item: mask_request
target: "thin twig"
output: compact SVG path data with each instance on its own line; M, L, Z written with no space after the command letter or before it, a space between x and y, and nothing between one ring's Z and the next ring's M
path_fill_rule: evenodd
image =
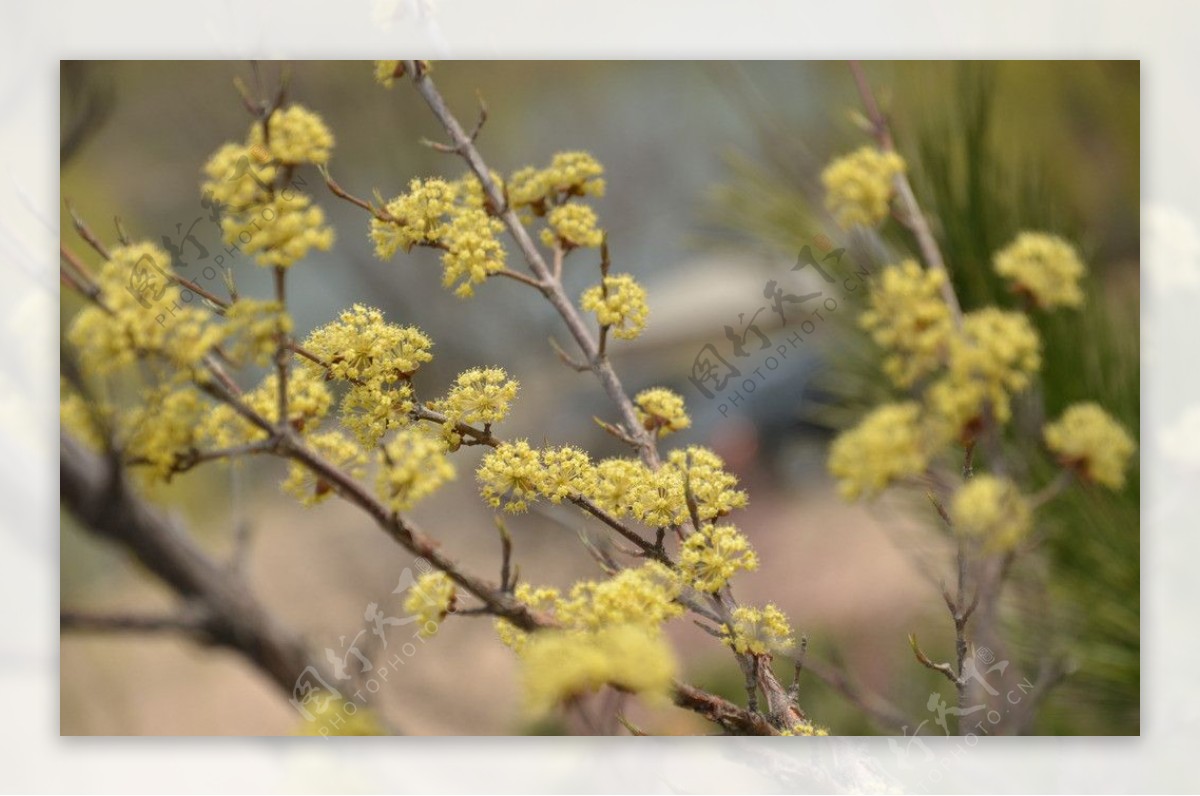
M920 206L906 174L902 172L894 178L895 191L905 211L904 222L916 238L923 257L930 270L940 272L945 276L941 287L942 295L959 327L962 322L962 310L936 239ZM862 103L873 128L873 132L883 151L895 152L894 140L889 124L876 99L860 62L850 60L850 66Z

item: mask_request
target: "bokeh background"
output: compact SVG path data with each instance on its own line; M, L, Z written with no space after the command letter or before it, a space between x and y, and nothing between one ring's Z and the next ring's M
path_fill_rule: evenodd
M886 390L852 322L858 296L839 294L840 310L736 406L724 394L709 400L686 380L697 352L761 306L765 281L801 285L791 267L801 246L834 237L813 200L822 163L865 142L849 72L839 63L443 62L434 74L453 109L471 119L479 91L492 111L479 145L493 168L506 172L566 149L589 149L608 167L609 193L595 204L609 233L615 268L635 274L649 289L653 315L646 336L614 347L614 359L630 390L666 383L687 397L695 426L669 442L710 444L729 460L752 497L739 522L761 553L762 568L739 582L740 599L777 602L809 640L812 658L892 700L921 721L929 693L944 686L911 659L905 636L916 630L926 648L950 650L951 638L936 580L947 568L945 541L922 512L904 500L864 507L841 504L823 470L830 434ZM1048 363L1037 396L1051 416L1076 399L1095 397L1134 430L1138 425L1139 69L1133 62L908 63L870 65L870 75L893 120L919 194L936 218L958 288L969 307L1002 296L988 268L991 253L1026 226L1047 229L1076 239L1093 271L1089 307L1045 326ZM178 236L192 224L212 256L223 249L199 202L199 167L220 142L242 138L249 120L232 85L236 76L253 86L256 70L240 62L64 62L62 71L63 193L110 240L116 215L134 237ZM524 385L505 434L584 445L597 454L618 452L590 419L610 412L595 382L560 366L547 340L567 340L549 306L519 284L493 282L465 302L440 289L437 259L420 252L382 264L371 255L363 213L322 191L314 173L305 175L339 235L336 246L297 267L289 290L299 332L326 322L345 304L364 300L429 333L438 345L419 386L436 395L466 366L502 364ZM1020 566L1006 613L1015 660L1033 679L1040 654L1050 647L1072 659L1077 670L1044 705L1035 732L1125 735L1139 731L1139 488L1136 473L1122 494L1075 493L1045 518L1054 528L1046 548ZM252 462L194 472L155 498L174 507L208 548L222 554L241 525L255 534L250 570L260 597L317 645L337 649L361 630L368 602L399 608L392 590L410 560L356 512L333 502L305 511L277 492L282 470ZM64 636L61 648L61 731L65 734L280 734L295 730L297 715L275 691L237 658L166 637ZM412 177L462 172L458 162L418 144L441 130L408 86L380 89L365 62L259 63L259 80L270 86L287 70L291 99L321 112L338 138L330 170L342 185L360 195L397 193ZM527 724L520 715L515 662L482 618L454 620L407 661L375 705L409 733L505 734L559 729ZM66 516L62 517L62 606L120 610L166 604L167 596L114 549L96 544ZM472 568L491 572L498 557L491 515L476 497L470 472L478 452L461 453L458 481L418 507L415 518ZM597 572L576 537L584 523L573 512L545 510L509 522L524 578L561 587ZM699 631L680 624L672 632L692 680L738 697L741 678L725 650ZM825 686L805 678L801 701L813 717L842 734L879 731ZM852 260L872 268L906 250L905 239L846 240ZM706 730L685 712L667 709L638 716L649 731L666 733ZM242 293L267 295L266 275L243 261L234 265ZM595 276L582 258L568 269L568 291L577 295ZM769 336L784 334L767 312L758 319ZM1019 423L1011 445L1037 436ZM64 293L64 325L79 305Z

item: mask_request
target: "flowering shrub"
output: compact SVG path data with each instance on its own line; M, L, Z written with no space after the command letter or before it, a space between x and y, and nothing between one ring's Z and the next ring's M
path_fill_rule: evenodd
M203 167L202 191L223 207L222 234L274 274L273 297L205 296L208 307L184 309L164 325L128 287L140 268L164 301L196 286L172 270L169 255L148 241L97 249L105 261L97 273L68 257L63 277L92 300L67 331L83 365L83 378L63 381L62 423L82 441L113 453L150 481L166 481L202 463L268 453L288 461L282 489L307 507L336 496L361 509L394 540L435 567L410 586L403 603L425 639L457 612L491 615L498 638L522 662L525 703L532 716L571 705L604 688L693 710L731 733L825 735L801 710L797 689L781 686L771 664L804 655L789 620L774 603L758 607L736 601L731 583L760 564L751 539L728 518L749 501L719 455L702 445L660 450L660 441L692 424L683 397L660 386L629 396L607 357L608 337L632 341L648 323L647 291L628 273L610 273L606 234L589 199L605 193L604 167L586 152L558 152L544 168L528 166L505 176L487 168L471 134L449 113L424 62L378 61L374 76L386 89L408 77L451 137L439 148L462 157L469 170L461 176L413 179L402 193L375 203L356 198L331 179L335 138L318 114L299 105L263 107L242 141L220 145ZM1014 401L1034 385L1041 362L1038 334L1023 311L986 306L962 312L945 269L927 253L881 270L860 323L884 353L883 373L903 396L874 408L833 443L828 465L847 499L869 498L906 483L926 485L941 518L953 527L962 561L1010 553L1035 534L1036 508L1072 479L1118 489L1134 445L1128 434L1093 403L1074 407L1044 429L1047 449L1068 475L1036 495L1001 472L1000 461L974 452L1012 418ZM322 207L290 182L295 169L319 167L332 194L359 207L378 258L390 262L417 247L440 251L443 285L466 299L498 277L518 281L543 295L560 315L579 349L565 361L596 376L612 407L602 425L628 449L622 455L599 459L570 445L507 438L502 425L518 405L520 384L496 363L481 363L458 374L444 396L428 392L421 369L435 358L435 342L421 330L359 303L299 339L288 311L286 280L303 277L303 258L335 243ZM501 513L520 514L539 500L569 505L617 536L630 556L622 563L593 550L607 576L577 583L565 593L513 575L506 531L498 582L468 572L409 522L406 514L457 476L456 456L464 445L488 447L474 474L481 500ZM922 224L907 185L904 160L884 140L832 163L823 175L828 207L842 226L882 224L896 208L909 224ZM996 255L995 268L1034 311L1081 303L1082 264L1071 246L1052 236L1027 233ZM705 629L745 675L745 706L690 685L662 629L685 618ZM90 382L139 368L151 379L136 406L123 410L82 398ZM561 274L566 257L596 277L575 303L565 292ZM957 667L944 666L962 689L966 625L960 565L960 595L950 603L960 641ZM255 363L272 367L256 386L242 387L235 369ZM956 484L943 476L950 460L962 462ZM354 731L383 730L364 717Z

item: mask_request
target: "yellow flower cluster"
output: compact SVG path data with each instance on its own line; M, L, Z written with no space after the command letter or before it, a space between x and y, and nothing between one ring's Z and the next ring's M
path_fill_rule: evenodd
M657 700L666 699L670 692L678 667L673 652L662 636L635 625L615 625L590 632L553 630L541 631L528 639L521 654L526 706L531 715L542 715L557 705L609 685L624 692L637 694Z
M299 736L345 737L358 736L385 736L390 734L378 717L373 711L353 701L331 695L321 695L307 702L306 708L313 717L310 721L306 718L292 734Z
M360 479L365 475L366 456L355 442L336 430L311 434L306 440L307 444L321 457L335 467L349 473L353 478ZM300 462L293 460L289 462L288 475L282 485L283 491L295 497L305 506L313 506L323 501L333 493L334 487Z
M334 138L321 116L298 104L273 111L267 122L268 132L267 140L263 140L262 125L256 124L251 128L249 143L251 147L266 146L273 160L288 166L304 164L324 165L328 162L334 142Z
M269 199L278 171L270 153L266 147L228 142L217 149L204 165L203 172L206 178L202 186L203 193L224 206L227 211L238 213L246 212Z
M222 218L221 225L225 242L231 246L237 245L247 253L255 255L255 261L260 265L270 267L288 267L304 257L313 249L328 251L334 243L334 230L325 224L324 211L313 203L310 197L291 188L287 188L258 205L253 213L229 215Z
M454 288L454 293L462 298L473 296L474 286L486 280L488 276L502 270L505 263L505 250L496 236L503 231L503 224L480 209L466 209L457 214L451 222L445 238L448 249L443 256L443 287Z
M962 332L951 337L947 373L927 392L930 406L935 415L945 423L951 437L960 435L989 409L997 422L1006 423L1011 417L1011 396L1028 388L1041 365L1041 342L1036 330L1025 315L989 307L964 315Z
M391 88L396 78L396 73L402 63L398 60L374 60L374 77L376 81L386 88Z
M673 432L685 429L691 425L691 421L686 412L683 398L673 391L663 388L654 388L640 392L635 399L639 420L647 430L655 433L661 437Z
M687 513L686 497L682 475L671 468L661 467L656 470L644 469L642 477L635 485L632 495L631 513L640 522L649 527L660 528L674 526L683 522Z
M240 363L251 362L261 365L267 364L276 352L279 334L291 334L293 327L292 318L278 301L241 298L226 310L225 317L227 324L224 350L227 355Z
M616 337L629 340L637 338L644 329L649 310L644 289L628 274L604 276L602 284L590 287L581 296L581 308L586 312L593 312L602 326L610 327Z
M306 434L315 430L328 413L333 399L321 375L303 370L296 370L291 373L287 382L289 424L297 433ZM265 439L268 433L243 417L227 404L219 404L211 408L201 425L200 434L215 448L227 448ZM278 375L272 372L253 389L240 397L245 406L271 423L278 423Z
M704 522L715 520L747 505L748 499L746 492L737 489L738 479L726 471L724 461L710 449L699 446L690 446L683 450L672 450L668 456L668 464L683 475L696 506L699 519Z
M780 732L780 736L797 736L824 737L829 735L828 729L814 724L808 721L802 721Z
M513 594L514 599L535 611L545 612L551 610L560 598L559 590L549 587L536 587L523 581L515 587ZM494 623L494 627L501 642L518 654L522 653L527 643L530 634L518 628L506 619L497 619Z
M596 477L589 455L585 452L572 446L562 446L555 448L544 449L541 453L542 472L538 487L540 493L552 502L557 504L574 495L584 493Z
M389 386L351 384L345 393L339 407L339 415L342 425L354 434L360 445L369 449L375 447L387 432L406 426L415 407L414 393L410 383L400 382Z
M844 229L858 225L871 226L878 224L888 216L894 191L893 180L907 169L903 158L895 152L883 152L871 146L865 146L850 154L835 160L823 171L821 177L826 193L825 205Z
M1056 454L1065 466L1073 467L1085 478L1115 490L1123 488L1126 468L1136 446L1134 440L1122 425L1096 404L1088 402L1074 405L1068 408L1058 420L1045 426L1043 435L1048 448Z
M737 607L732 613L732 626L724 625L724 642L737 652L743 654L766 655L775 652L785 652L795 645L791 627L785 615L774 604L769 604L762 609L745 606Z
M1078 307L1083 304L1084 297L1079 283L1086 269L1074 247L1062 238L1044 233L1022 232L1007 247L996 253L993 264L996 272L1011 282L1015 290L1028 296L1041 308L1051 308L1059 306Z
M516 396L519 386L517 381L508 378L508 374L501 368L474 368L460 373L447 397L435 405L446 415L449 425L458 423L475 424L493 424L501 421L507 416L511 402Z
M94 403L81 396L66 378L60 376L60 424L85 445L94 450L102 450L105 446L112 420L113 411L111 406L101 402Z
M323 365L301 358L306 370L350 383L342 402L341 415L343 424L354 432L364 447L373 448L387 431L407 425L413 407L413 392L407 381L423 363L430 362L432 341L418 328L387 323L379 310L357 304L340 314L338 320L313 331L305 342L305 348L320 359Z
M739 570L752 571L758 568L757 554L751 549L748 541L734 526L709 524L689 535L685 541L680 554L679 567L681 577L696 590L711 593L719 592Z
M637 496L649 471L640 461L622 458L610 458L599 461L594 468L594 478L587 484L586 493L595 503L611 515L620 518L632 513Z
M451 578L443 572L431 572L421 576L408 591L403 606L406 613L410 616L416 616L420 622L418 632L421 637L427 638L436 634L441 623L449 612L454 610L456 599L456 587Z
M183 302L180 290L173 281L169 254L149 242L115 247L97 275L98 305L88 305L75 317L66 336L79 353L83 365L90 373L107 374L128 366L140 357L156 356L181 369L192 369L223 337L223 331L207 311Z
M169 480L181 456L198 448L198 426L207 409L198 391L189 385L175 390L167 385L148 389L144 394L142 402L126 416L123 430L125 453L128 458L141 462L148 468L145 473L150 480Z
M1011 551L1028 535L1032 525L1032 508L1013 482L990 475L979 475L967 481L955 494L950 509L950 513L955 531L967 537L979 539L988 551Z
M376 482L378 496L394 511L405 511L412 508L417 502L431 494L456 476L455 468L448 459L445 443L441 438L430 435L420 430L410 428L402 430L384 446L381 456L381 463Z
M257 263L266 267L289 267L315 249L324 251L332 247L334 239L333 229L326 225L324 211L293 185L277 185L279 174L287 176L295 166L308 163L321 165L328 161L334 140L327 127L317 114L301 106L295 105L276 110L268 120L266 136L261 123L251 125L245 144L225 143L211 156L204 166L203 192L225 207L221 224L224 242L254 255Z
M946 278L942 271L927 271L911 259L900 264L886 266L869 293L869 309L860 316L860 325L870 333L874 341L888 353L883 363L884 371L898 387L911 387L917 380L935 371L942 363L953 327L950 309L942 297L941 290Z
M554 601L553 610L556 621L563 627L579 630L597 630L607 626L624 625L636 625L656 632L663 623L682 614L684 607L674 601L680 591L679 580L669 568L657 562L648 562L640 567L623 570L607 580L578 582L573 586L568 596Z
M461 297L471 297L475 286L504 267L506 253L497 236L503 232L504 225L483 208L481 187L474 176L469 175L458 181L450 182L440 179L415 180L410 183L409 192L390 201L385 208L388 218L374 218L370 223L370 235L379 259L390 260L401 247L407 252L416 244L442 249L443 284Z
M530 502L538 496L543 478L543 469L539 452L529 446L528 441L521 440L502 444L490 451L485 456L476 472L477 479L481 485L481 495L492 506L513 513L525 512Z
M572 203L553 208L547 216L548 229L542 229L541 238L546 247L552 247L557 244L562 246L564 250L580 247L592 248L601 246L604 238L603 232L598 228L598 219L594 210L589 206Z
M400 195L387 203L385 210L391 220L373 218L370 224L370 236L376 247L376 254L383 260L391 259L400 248L410 251L413 246L439 244L448 232L447 218L455 212L460 188L459 184L436 178L423 180L411 180L408 194Z
M896 480L921 474L929 464L929 453L923 440L920 420L921 408L916 402L880 405L865 416L856 427L846 431L836 438L831 448L828 465L831 473L839 481L839 491L847 500L876 495Z
M538 215L543 215L549 207L560 203L569 197L588 196L599 197L605 195L604 167L588 153L576 151L554 154L550 165L544 169L525 167L512 174L507 186L508 198L511 206L518 209L528 208Z
M315 330L306 341L305 348L324 360L333 378L372 384L388 384L411 377L422 364L430 361L432 341L416 327L403 327L385 322L381 311L356 303L351 309L342 312L338 320ZM308 362L312 369L318 369L319 364Z

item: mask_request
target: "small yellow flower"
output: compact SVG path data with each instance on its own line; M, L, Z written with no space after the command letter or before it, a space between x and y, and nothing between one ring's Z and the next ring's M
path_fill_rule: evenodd
M595 476L590 458L587 453L572 446L564 446L541 451L542 472L538 487L539 492L553 503L558 503L575 495L588 494L593 487Z
M293 731L293 735L304 736L384 736L390 734L374 712L352 700L328 694L322 694L311 699L305 706L312 718L311 720L305 719L301 725Z
M740 606L732 612L732 628L728 625L724 626L724 642L738 653L745 654L763 655L775 652L785 652L795 645L790 625L785 615L774 604L769 604L762 609Z
M565 197L592 196L603 196L605 190L604 169L590 154L583 152L563 152L555 155L550 165L544 169L525 167L514 173L508 182L508 195L511 206L518 209L529 208L540 215L546 212L548 205Z
M454 287L455 294L461 298L472 297L474 287L504 268L506 253L497 236L503 229L503 224L480 209L463 209L454 216L445 235L445 242L448 247L442 258L443 270L443 287Z
M227 323L225 353L236 361L266 365L276 353L279 335L291 334L293 327L292 318L278 301L241 298L226 310L225 319Z
M969 313L964 317L962 331L951 336L947 371L944 377L930 387L927 397L932 411L948 429L950 436L968 436L987 408L998 422L1005 423L1011 418L1011 396L1028 388L1041 365L1041 342L1036 330L1024 314L990 307Z
M292 105L286 108L274 111L268 121L269 141L262 141L262 125L256 124L252 127L248 143L251 148L257 145L267 147L272 157L279 162L288 165L297 165L307 163L320 165L328 162L335 139L322 118L314 112L300 105Z
M685 410L684 399L673 391L663 388L654 388L640 392L635 399L639 420L648 431L655 432L660 438L670 433L688 428L692 423Z
M198 449L200 422L207 409L198 391L190 385L176 390L164 385L147 390L144 394L142 403L124 417L122 433L126 457L143 463L149 468L145 472L151 481L157 480L166 481L170 479L176 465L185 455Z
M649 527L660 528L678 525L686 519L687 513L686 495L683 476L672 468L662 467L653 471L647 470L644 476L635 487L632 496L632 513L640 522Z
M530 501L537 498L543 479L541 460L538 451L532 449L525 440L509 443L504 443L487 453L476 472L477 479L481 485L481 496L491 505L510 513L526 512Z
M639 490L649 475L649 470L639 461L622 458L610 458L599 461L594 469L594 480L590 481L588 497L604 510L615 517L620 518L632 512Z
M350 474L353 478L360 479L365 475L366 456L359 446L338 431L315 433L306 440L315 452L334 466ZM319 477L311 469L292 459L289 463L288 475L282 486L283 491L297 498L305 506L312 506L323 501L333 493L333 485Z
M780 736L797 736L824 737L829 735L828 729L814 724L808 721L803 721L794 725L790 728L780 732Z
M700 446L690 446L683 450L672 450L668 456L668 466L678 471L685 477L688 489L696 505L699 519L705 522L717 519L747 505L748 499L746 492L736 488L738 484L737 478L726 471L724 461L710 449Z
M227 211L239 213L261 205L269 200L272 188L277 176L277 169L266 147L250 147L244 144L229 142L217 149L205 164L203 170L206 179L202 185L202 192L225 207Z
M660 700L668 698L678 667L673 652L662 636L635 625L616 625L589 632L548 630L533 634L525 644L521 656L526 708L533 715L542 715L559 704L609 685L619 690Z
M589 206L573 203L553 208L546 217L549 228L541 231L541 238L546 247L553 247L557 242L567 249L578 247L599 247L603 241L603 232L597 228L598 221L595 211Z
M680 553L679 568L681 578L698 591L713 593L718 592L739 570L752 571L758 568L758 560L747 539L732 525L709 525L704 526L687 537Z
M953 327L950 309L941 296L941 289L945 281L944 272L923 270L914 260L908 260L898 265L887 266L872 286L869 296L869 309L860 316L860 324L888 354L883 363L884 371L898 387L908 388L920 378L933 372L942 364Z
M442 243L450 228L446 220L457 211L456 202L459 195L458 185L437 178L422 180L411 180L407 194L396 197L384 206L389 219L372 218L370 225L370 236L375 245L376 255L383 260L390 260L400 247L409 252L413 246Z
M535 587L526 582L520 582L515 588L513 594L514 599L534 610L543 612L551 610L560 598L559 590L549 587ZM523 652L530 633L519 629L506 619L497 619L493 625L502 643L517 653Z
M865 146L848 155L834 160L822 173L821 178L826 191L826 205L841 227L848 228L858 225L871 226L877 225L889 215L894 178L906 171L904 159L895 152L883 152L871 146Z
M453 612L456 601L456 588L452 579L443 572L431 572L421 576L408 591L403 606L406 613L411 616L416 616L420 622L418 632L421 637L427 638L436 634L441 623L449 612Z
M289 267L306 256L312 250L328 251L334 243L334 230L327 225L323 210L312 202L310 197L289 187L243 212L223 217L221 223L224 242L255 256L255 263L265 267Z
M88 305L76 316L67 333L68 340L79 351L84 370L100 375L114 372L146 357L158 357L179 368L192 369L224 338L224 330L207 310L185 300L173 277L169 255L157 245L141 242L114 248L97 275L98 301L102 306Z
M917 475L925 471L929 461L920 426L920 406L913 402L880 405L863 418L857 426L844 432L835 439L831 448L828 465L831 473L839 482L839 491L848 500L876 495L896 480Z
M994 551L1011 551L1028 535L1032 525L1032 508L1012 482L989 475L979 475L966 482L956 493L951 504L950 513L956 532L968 537L980 539L987 550Z
M602 284L589 287L581 296L581 308L587 312L594 312L601 326L609 326L616 337L631 340L637 338L643 330L649 310L644 289L629 274L619 274L604 277Z
M305 343L305 348L324 361L332 378L367 383L392 383L410 377L422 364L430 361L432 341L417 328L400 326L385 322L381 311L356 303L350 310L343 311L336 321L314 330ZM304 359L310 370L321 370L322 366Z
M414 429L403 429L385 446L381 455L381 466L376 480L377 492L382 500L395 511L407 511L422 499L433 493L447 482L455 478L455 467L447 460L445 444L441 439Z
M554 618L562 627L579 630L597 630L606 626L623 625L637 625L656 632L664 622L683 614L684 607L675 601L680 591L680 581L670 569L658 562L649 562L640 567L625 569L605 581L583 581L575 584L567 597L553 601Z
M437 405L445 414L449 423L484 424L498 423L507 416L511 402L516 396L519 386L516 380L509 379L507 373L502 368L475 368L460 373L449 395Z
M1011 282L1015 290L1032 298L1037 305L1043 308L1082 306L1084 297L1079 284L1085 268L1075 248L1062 238L1044 233L1021 232L1014 241L994 256L994 267L997 273Z
M1115 490L1123 488L1128 461L1136 449L1135 442L1125 428L1095 403L1088 402L1070 406L1058 420L1045 426L1043 433L1048 448L1057 454L1065 466L1075 468L1085 478Z
M397 60L374 60L374 77L376 81L386 88L391 88L396 78L396 74L400 67L401 61Z
M292 370L287 381L288 393L288 420L291 427L301 435L313 432L327 415L333 400L322 376L306 370ZM267 432L244 418L228 405L220 404L211 408L197 432L214 447L225 448L266 439ZM246 406L271 424L277 423L279 416L278 393L279 387L278 374L270 373L253 389L243 395L241 399Z

